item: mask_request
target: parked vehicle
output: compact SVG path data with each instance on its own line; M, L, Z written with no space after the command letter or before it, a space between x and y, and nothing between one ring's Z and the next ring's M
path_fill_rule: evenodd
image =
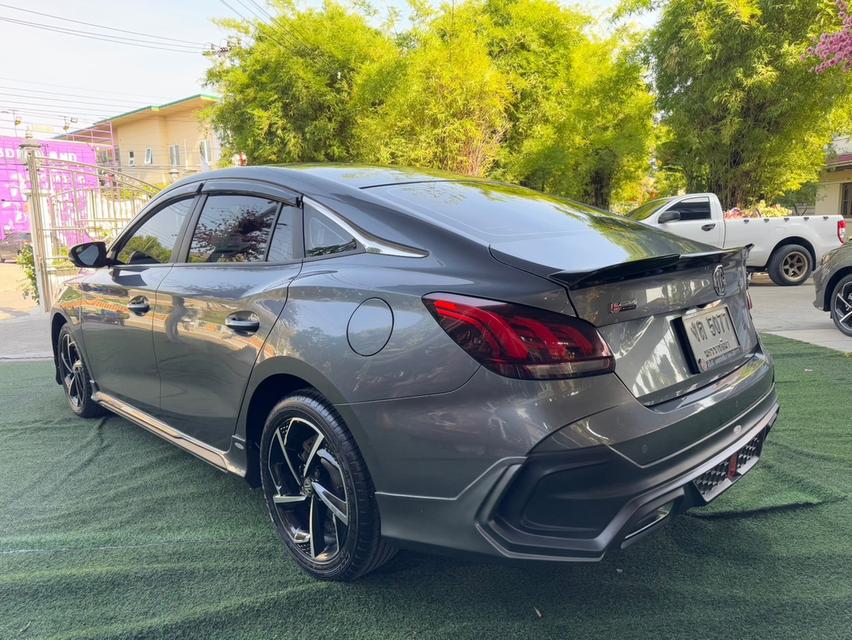
M716 195L709 193L696 193L653 200L640 206L626 215L632 219L696 241L722 248L752 246L746 263L750 271L766 271L775 284L784 286L799 285L807 280L815 266L826 252L845 242L845 222L842 216L803 216L725 219L721 205Z
M31 244L31 234L28 232L22 232L14 231L6 233L4 238L0 239L0 262L4 262L8 260L16 261L20 255L24 247Z
M835 249L824 256L814 273L815 295L814 306L821 310L829 312L837 328L847 336L852 336L852 244L847 244L842 247Z
M236 168L194 175L172 185L153 200L110 246L94 241L71 248L69 258L84 270L59 297L51 316L56 372L72 411L85 418L109 409L220 468L262 486L273 524L298 565L316 578L351 580L379 566L401 545L436 547L500 557L548 560L599 560L608 549L626 546L658 527L669 515L712 500L755 465L778 410L771 360L761 346L749 313L743 250L718 250L609 214L511 185L411 170L332 165ZM104 309L123 319L104 318Z

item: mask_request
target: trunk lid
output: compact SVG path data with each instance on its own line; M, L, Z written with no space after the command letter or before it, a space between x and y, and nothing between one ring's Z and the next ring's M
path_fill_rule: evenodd
M497 260L539 275L564 285L578 316L594 324L616 356L616 374L640 401L650 406L671 400L706 385L736 369L751 357L758 344L748 307L745 265L748 249L719 250L646 227L644 231L627 222L620 234L584 234L584 238L568 237L527 238L491 244L491 253ZM731 351L716 353L723 346Z

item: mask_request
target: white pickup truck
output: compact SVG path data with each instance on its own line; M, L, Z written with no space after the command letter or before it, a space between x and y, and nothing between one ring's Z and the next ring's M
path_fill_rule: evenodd
M823 215L725 219L718 197L711 193L695 193L658 199L645 203L626 215L632 219L657 228L720 248L729 248L753 245L747 264L750 271L766 271L777 285L798 285L807 280L813 268L826 252L845 243L845 223L842 216Z

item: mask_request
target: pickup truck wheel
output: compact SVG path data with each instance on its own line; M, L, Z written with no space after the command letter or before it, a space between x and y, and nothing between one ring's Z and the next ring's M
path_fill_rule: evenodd
M810 276L813 266L810 252L804 246L791 244L777 248L770 258L767 268L767 272L774 283L780 286L794 286L802 284Z
M852 275L848 275L838 282L831 295L831 305L830 303L831 316L837 328L843 333L848 336L852 336Z

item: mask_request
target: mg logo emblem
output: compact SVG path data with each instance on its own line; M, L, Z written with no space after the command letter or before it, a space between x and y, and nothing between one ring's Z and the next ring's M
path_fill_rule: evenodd
M712 279L715 291L720 296L724 296L726 291L725 275L723 266L719 265L714 268Z

